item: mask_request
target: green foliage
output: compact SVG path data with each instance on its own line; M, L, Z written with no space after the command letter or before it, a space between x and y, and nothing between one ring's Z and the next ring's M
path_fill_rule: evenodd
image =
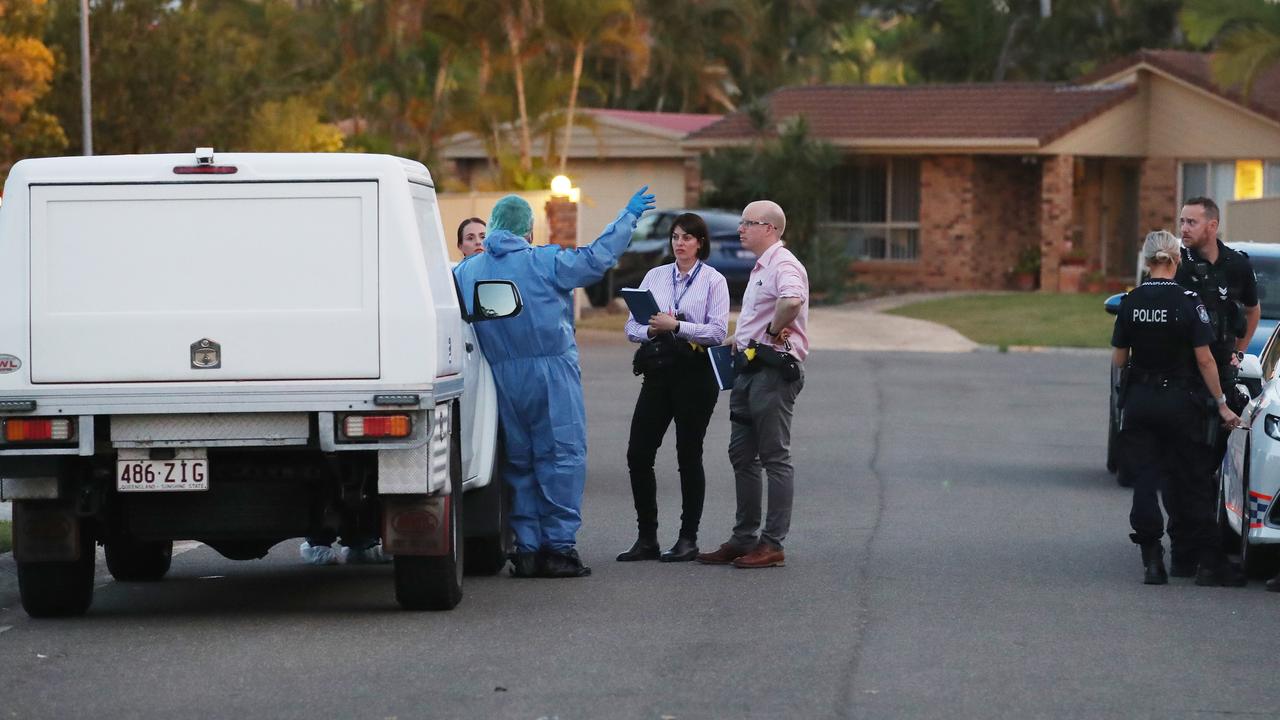
M1280 61L1280 6L1273 2L1262 2L1258 0L1188 0L1181 16L1182 24L1189 40L1197 45L1217 49L1211 65L1215 80L1223 87L1237 89L1247 98L1252 92L1254 83L1262 73Z
M586 121L575 107L606 107L685 112L725 112L749 105L781 85L816 83L908 83L920 81L1069 78L1139 47L1179 47L1177 13L1184 0L1076 0L1054 2L1052 16L1041 19L1038 0L95 0L91 5L95 149L102 154L189 150L200 144L225 149L311 145L308 132L294 143L255 126L264 112L275 126L291 124L290 98L309 98L319 126L332 123L348 132L347 147L388 152L432 162L451 134L470 131L484 139L491 162L485 182L508 188L536 186L561 153L566 124ZM7 130L9 155L80 150L79 0L0 0L0 35L40 39L51 57L48 91L28 109L23 133ZM1211 13L1215 6L1250 9L1262 0L1186 0L1189 37L1206 42L1242 22ZM1272 58L1252 40L1239 56L1246 65L1261 66ZM22 74L0 67L0 88ZM531 157L536 138L545 138L543 157Z
M41 108L41 103L50 89L55 67L55 56L37 36L44 22L45 4L43 0L7 0L0 7L0 184L14 162L24 157L56 154L67 145L67 138L58 120Z
M776 137L769 136L767 114L756 111L761 134L755 146L720 149L704 155L702 159L703 178L709 186L703 198L705 205L738 210L754 200L768 199L778 203L786 213L787 225L784 235L788 245L806 265L813 291L831 297L839 297L849 279L848 263L839 244L821 236L817 227L825 211L826 190L829 176L840 159L833 146L810 138L807 124L801 116L784 122Z
M245 149L250 151L271 152L336 152L343 149L343 134L335 125L320 122L317 107L305 98L294 97L281 101L268 101L254 110Z

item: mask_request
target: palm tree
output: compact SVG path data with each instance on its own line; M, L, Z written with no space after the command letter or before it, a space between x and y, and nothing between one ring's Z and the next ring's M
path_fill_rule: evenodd
M547 26L552 36L568 44L573 52L572 78L564 132L564 139L560 149L559 172L564 173L570 146L570 141L586 51L591 45L614 50L630 61L628 65L633 82L647 71L648 51L638 24L632 0L551 0L547 10Z
M524 73L524 63L530 50L530 41L542 24L542 0L502 0L499 18L507 39L517 93L517 105L520 122L520 169L525 172L532 171L532 152Z
M1217 45L1211 65L1215 81L1225 88L1239 88L1246 99L1251 95L1255 83L1262 74L1280 61L1280 5L1258 0L1188 0L1180 18L1188 38L1196 46Z

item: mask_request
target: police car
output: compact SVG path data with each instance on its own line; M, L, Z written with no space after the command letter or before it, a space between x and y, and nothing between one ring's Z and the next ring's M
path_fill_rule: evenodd
M1273 330L1259 357L1247 355L1240 374L1261 381L1261 388L1241 414L1244 426L1232 432L1221 468L1218 519L1226 549L1238 548L1243 569L1254 576L1272 572L1280 555L1280 511L1275 508L1274 501L1280 492L1280 403L1280 385L1277 381L1277 366L1280 362L1280 339Z
M1229 244L1232 249L1245 252L1249 257L1254 270L1261 309L1261 318L1246 351L1249 355L1259 356L1280 321L1280 244L1241 242ZM1106 466L1109 471L1117 474L1117 483L1124 487L1131 486L1123 474L1118 472L1118 456L1117 439L1119 416L1115 391L1117 370L1112 369L1111 374L1109 405L1109 421ZM1242 380L1253 396L1258 396L1262 389L1261 380L1256 377L1243 377L1246 373L1242 372ZM1124 293L1111 295L1104 303L1106 311L1114 316L1117 312Z

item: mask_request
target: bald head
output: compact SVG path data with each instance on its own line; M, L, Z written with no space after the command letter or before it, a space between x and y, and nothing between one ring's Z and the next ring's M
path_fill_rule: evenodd
M783 210L777 203L767 200L761 200L750 203L743 211L744 218L749 214L753 217L757 216L761 219L773 225L780 237L785 232L786 219Z
M779 242L785 227L785 216L780 206L772 201L762 200L750 203L744 208L738 229L739 239L743 247L759 257L770 247Z

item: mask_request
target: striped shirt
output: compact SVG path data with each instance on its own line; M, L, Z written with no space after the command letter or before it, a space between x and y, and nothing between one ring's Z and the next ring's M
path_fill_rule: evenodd
M678 317L683 316L676 337L705 346L721 345L726 338L729 304L727 282L720 272L700 260L689 273L679 273L673 262L650 269L639 286L651 292L661 310ZM649 341L647 324L641 324L629 315L624 332L632 342Z

